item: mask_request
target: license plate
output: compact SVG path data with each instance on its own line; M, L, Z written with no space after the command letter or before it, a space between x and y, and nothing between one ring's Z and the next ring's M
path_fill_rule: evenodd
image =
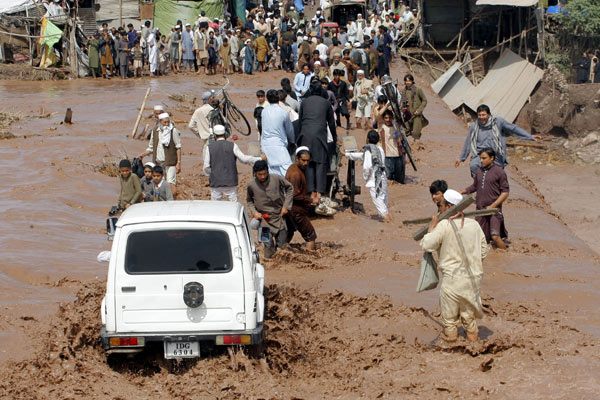
M173 358L193 358L200 357L200 349L199 342L186 342L179 341L175 342L164 342L164 354L166 359Z

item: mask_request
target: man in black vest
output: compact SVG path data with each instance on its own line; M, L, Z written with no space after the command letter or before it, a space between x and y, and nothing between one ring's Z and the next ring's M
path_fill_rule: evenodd
M251 165L260 160L266 160L266 156L263 154L259 157L250 156L243 153L235 143L226 140L226 128L222 125L215 125L213 129L213 134L216 140L204 147L204 164L203 171L209 178L209 183L211 190L211 200L221 200L226 195L228 200L236 202L237 198L238 173L236 163L237 159L243 163Z

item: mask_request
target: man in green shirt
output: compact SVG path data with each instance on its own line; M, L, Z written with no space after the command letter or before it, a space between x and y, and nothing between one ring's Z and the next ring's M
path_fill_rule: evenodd
M118 204L120 209L124 210L133 204L138 203L142 197L142 191L140 181L138 175L132 174L131 163L127 158L120 161L119 165L121 189Z
M417 149L421 147L420 142L422 128L428 124L427 119L423 116L423 112L427 104L427 99L422 89L414 85L415 80L412 74L407 74L404 78L405 88L402 93L402 100L408 102L408 107L412 115L411 119L405 122L405 127L407 131L407 135L412 135Z

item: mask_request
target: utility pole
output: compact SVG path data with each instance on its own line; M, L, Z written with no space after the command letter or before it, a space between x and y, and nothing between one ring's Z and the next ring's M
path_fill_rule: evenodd
M122 17L123 15L123 0L119 0L119 27L122 27L123 25Z

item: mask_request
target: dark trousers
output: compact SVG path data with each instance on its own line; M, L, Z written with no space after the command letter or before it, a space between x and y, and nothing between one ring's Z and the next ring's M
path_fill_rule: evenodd
M288 239L288 233L286 229L284 229L279 231L275 234L272 233L272 236L269 242L265 243L264 254L265 258L271 258L275 253L278 248L284 246L288 242L287 237Z
M308 215L308 210L304 208L296 206L293 206L286 218L287 230L287 242L291 241L296 230L299 231L305 241L308 242L315 241L317 237L315 230Z
M326 193L327 180L328 164L326 163L318 163L314 161L310 161L307 167L305 172L307 183L307 192L310 193L314 192L318 192L322 194Z
M349 122L350 114L349 114L346 101L340 101L337 108L335 109L336 121L337 126L340 127L341 125L341 116L342 116L346 117L348 126Z
M404 184L405 182L405 156L403 155L399 157L385 157L385 167L387 179L391 180L395 180L396 182Z

